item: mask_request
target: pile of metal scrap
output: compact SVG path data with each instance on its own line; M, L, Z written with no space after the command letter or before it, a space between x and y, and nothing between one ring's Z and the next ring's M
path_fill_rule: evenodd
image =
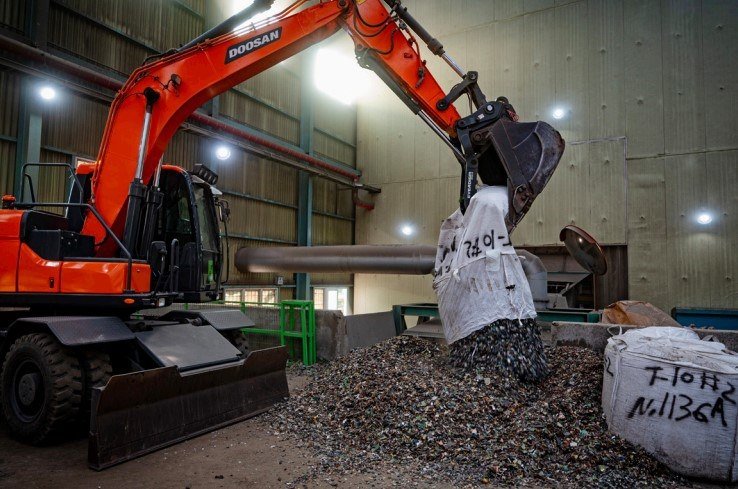
M511 320L503 319L495 322L450 345L450 361L452 365L471 371L482 372L499 372L512 375L524 381L536 381L545 377L549 371L543 345L538 327L534 319Z
M315 450L323 462L319 469L323 474L372 473L385 462L417 468L419 480L429 477L438 483L458 487L484 484L536 486L545 485L595 487L683 487L688 484L637 448L608 432L600 408L603 359L601 355L586 349L563 347L547 350L550 375L536 385L521 383L511 377L494 373L480 374L449 366L446 348L425 340L402 336L352 353L334 362L313 367L310 382L305 389L266 415L276 432L293 437Z

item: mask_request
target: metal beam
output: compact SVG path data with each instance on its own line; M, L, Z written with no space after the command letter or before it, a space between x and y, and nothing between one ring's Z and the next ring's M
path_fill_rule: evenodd
M317 215L334 219L355 222L355 218L351 217L343 216L338 214L321 211L313 210L313 215Z
M311 147L313 146L312 135L308 137L303 135L303 125L302 120L300 133L301 145L297 146L290 142L279 138L270 134L265 133L244 123L223 115L220 113L216 118L218 121L248 133L253 134L288 148L300 151L327 162L344 172L357 177L361 176L361 172L355 168L350 166L343 162L338 161L325 155L316 155L314 151L307 152L303 147L302 141L308 140Z
M193 16L199 19L204 21L204 16L193 9L181 1L179 0L172 0L172 4L177 7L187 12Z
M294 210L298 209L298 206L291 204L286 203L249 194L235 191L231 190L225 190L219 187L219 189L224 195L228 195L259 202L269 204L275 206L292 209Z
M38 103L36 90L38 86L38 81L25 76L22 80L21 93L19 104L18 129L16 147L14 182L14 193L19 199L22 192L26 201L30 201L31 197L26 183L23 178L23 166L27 163L36 163L40 162L42 118L41 111ZM29 167L26 172L31 178L38 190L38 167ZM26 185L25 192L20 191Z
M37 47L41 49L45 49L47 45L48 33L48 21L50 4L50 0L34 0L27 3L31 14L27 19L27 33Z
M253 236L245 234L233 233L229 232L228 237L238 239L253 241L269 243L274 243L290 245L298 245L295 241L284 240L280 239ZM223 234L222 237L226 237Z
M314 88L311 77L315 56L315 49L306 50L301 77L300 147L306 154L313 155L314 107ZM313 198L313 181L309 173L301 171L298 177L298 200L297 233L298 246L312 246ZM311 300L310 275L306 273L296 273L294 277L296 288L296 300Z

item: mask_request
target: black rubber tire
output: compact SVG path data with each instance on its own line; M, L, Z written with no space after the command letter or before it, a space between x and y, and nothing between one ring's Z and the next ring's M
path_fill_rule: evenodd
M83 352L80 357L80 361L83 371L84 385L82 403L80 412L82 421L86 423L89 419L91 411L92 393L92 388L106 385L112 374L112 367L109 354L99 351L89 350Z
M74 421L79 414L83 387L82 373L78 358L60 344L52 335L45 333L37 333L20 336L11 346L4 360L0 377L2 410L12 435L19 440L35 444L42 444L52 440L72 426Z
M244 359L249 355L250 351L249 343L247 337L244 333L239 330L229 332L228 337L230 341L242 354Z

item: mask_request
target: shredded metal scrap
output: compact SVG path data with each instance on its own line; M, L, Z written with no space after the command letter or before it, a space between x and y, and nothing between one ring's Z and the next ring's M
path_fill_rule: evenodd
M434 343L412 337L398 337L366 349L356 351L334 362L314 367L308 387L269 414L274 429L285 434L290 433L309 443L323 457L323 470L330 472L353 471L372 472L378 461L417 466L419 476L456 485L577 485L607 487L683 486L689 484L652 459L643 451L607 432L600 408L602 357L588 350L566 347L547 350L550 375L537 384L520 383L513 377L490 373L469 372L449 365L447 350Z
M452 365L469 370L475 370L483 372L498 372L502 374L508 373L517 377L524 381L537 381L545 377L548 373L545 351L535 319L510 320L502 319L491 324L454 343L450 347L450 359Z

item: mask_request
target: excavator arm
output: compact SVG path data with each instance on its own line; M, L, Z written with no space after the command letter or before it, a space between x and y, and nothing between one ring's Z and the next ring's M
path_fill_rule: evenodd
M504 97L489 103L479 88L475 72L464 73L445 52L442 45L420 26L399 0L327 0L306 8L307 0L299 0L279 14L264 21L236 27L272 5L273 0L256 0L252 6L179 49L147 62L132 74L113 102L102 141L92 185L91 202L116 235L128 246L139 232L141 208L148 186L156 186L163 153L177 129L199 107L217 95L344 29L353 38L359 64L375 72L414 113L420 116L449 147L462 166L461 204L463 209L474 194L479 172L484 183L510 185L512 227L519 221L556 166L563 150L563 142L557 132L544 123L518 124L514 110ZM426 67L414 32L432 53L442 57L463 79L446 93ZM113 256L118 250L97 219L87 218L82 233L95 236L98 256ZM452 103L465 94L476 106L477 111L462 119Z

